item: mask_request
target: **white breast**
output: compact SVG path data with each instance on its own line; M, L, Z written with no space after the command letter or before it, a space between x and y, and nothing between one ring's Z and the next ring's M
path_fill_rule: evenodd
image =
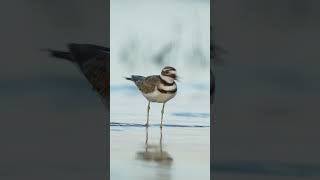
M174 97L175 97L176 93L161 93L157 88L151 93L143 94L145 98L152 102L154 102L163 103L168 101ZM171 89L163 89L166 90L173 90ZM170 86L166 86L171 88L173 87Z
M162 84L159 84L158 87L163 90L167 91L171 91L177 88L176 84L174 82L174 84L170 86L166 86Z

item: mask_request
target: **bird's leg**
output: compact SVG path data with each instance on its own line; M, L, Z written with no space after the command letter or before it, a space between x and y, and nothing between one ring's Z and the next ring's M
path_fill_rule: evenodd
M160 130L160 151L162 155L162 127Z
M145 152L149 151L148 150L148 127L146 127L146 135L145 148Z
M161 112L161 123L160 128L162 128L163 124L163 116L165 104L164 102L163 105Z
M149 115L150 105L150 101L148 102L147 111L147 121L145 125L147 128L149 125Z

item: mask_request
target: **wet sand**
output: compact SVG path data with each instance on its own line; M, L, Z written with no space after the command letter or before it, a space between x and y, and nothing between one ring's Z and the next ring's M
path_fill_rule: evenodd
M122 180L131 179L178 180L183 179L187 180L206 179L210 179L210 134L209 91L204 90L203 93L194 94L197 98L178 96L167 103L164 116L164 126L161 131L160 125L160 118L161 104L152 103L150 113L150 128L143 127L146 119L146 110L147 102L141 94L134 88L123 86L122 90L114 91L111 97L111 105L110 150L110 168L111 179ZM190 103L190 99L194 99L194 104Z

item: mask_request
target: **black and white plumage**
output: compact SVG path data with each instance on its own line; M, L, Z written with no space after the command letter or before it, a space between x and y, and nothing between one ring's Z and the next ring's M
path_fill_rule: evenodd
M67 60L77 65L88 81L92 86L93 90L97 92L101 98L104 104L108 109L107 105L109 104L109 84L110 80L109 76L110 56L110 49L106 47L89 44L78 44L72 43L68 45L68 51L60 51L56 50L46 49L50 54L52 56L58 58Z
M154 75L146 77L137 75L133 75L130 77L126 77L127 80L133 81L143 95L148 101L147 116L147 121L146 126L148 126L149 122L149 116L150 102L163 103L162 113L161 118L161 126L160 126L162 129L163 114L165 103L169 101L170 99L174 98L177 92L177 86L175 82L176 79L177 81L176 69L172 67L168 66L167 66L162 69L162 70L160 75Z

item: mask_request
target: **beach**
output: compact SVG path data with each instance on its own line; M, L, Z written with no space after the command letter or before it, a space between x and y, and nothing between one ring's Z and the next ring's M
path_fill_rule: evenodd
M206 179L210 179L210 125L209 86L200 90L196 87L182 87L181 93L185 95L178 95L167 103L164 115L164 128L160 129L161 104L155 103L151 103L150 116L150 127L144 127L146 120L147 101L133 84L134 83L127 81L128 85L119 86L111 88L110 131L110 174L111 179L122 180L129 179L136 180L134 179L176 180L183 179L187 180Z

